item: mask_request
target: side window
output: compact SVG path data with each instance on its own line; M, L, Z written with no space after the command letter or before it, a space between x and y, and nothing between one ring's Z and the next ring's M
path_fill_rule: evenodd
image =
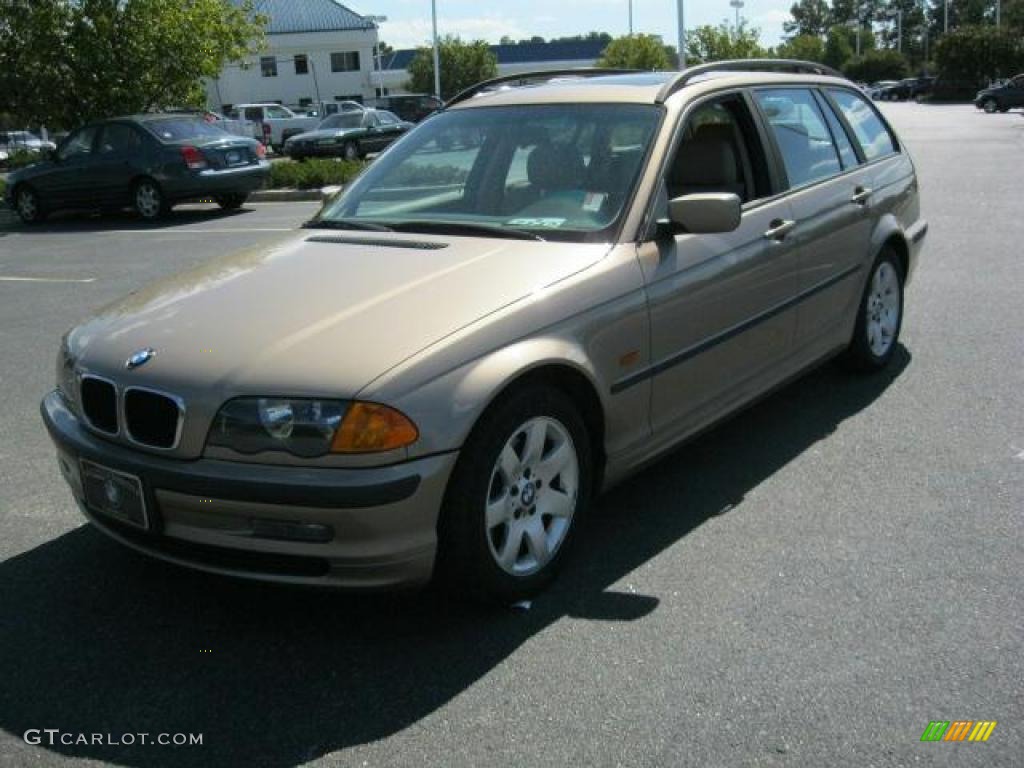
M772 89L757 91L755 95L767 119L783 160L790 187L796 187L838 174L841 169L838 153L824 118L810 90L804 89Z
M71 135L67 141L63 144L59 153L60 160L65 161L74 158L80 158L87 157L92 154L92 149L98 128L95 126L91 126L82 129Z
M244 109L244 120L250 121L261 122L263 119L263 109L258 107L250 107Z
M819 105L826 118L831 134L839 153L843 168L848 169L860 164L858 158L848 135L830 105L819 96Z
M668 199L692 193L721 192L737 194L744 203L771 194L770 181L765 154L747 106L739 97L733 96L699 106L688 118L681 141L669 166L666 176L666 191Z
M865 156L869 161L896 152L897 148L892 136L872 106L860 96L849 91L841 89L829 89L830 94L836 102L843 115L855 134L864 152Z
M117 123L104 126L99 146L99 155L131 156L138 154L142 147L141 136L131 127L124 124Z
M287 119L291 117L288 111L280 107L271 106L267 108L267 116L272 119Z

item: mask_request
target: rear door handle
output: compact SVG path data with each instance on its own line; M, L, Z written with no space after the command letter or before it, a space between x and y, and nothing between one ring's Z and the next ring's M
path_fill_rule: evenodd
M764 237L769 240L782 241L791 230L796 226L797 222L793 220L774 219L770 224L770 228L764 232Z
M855 190L853 195L850 200L851 203L864 206L867 203L873 191L871 188L863 187L857 187Z

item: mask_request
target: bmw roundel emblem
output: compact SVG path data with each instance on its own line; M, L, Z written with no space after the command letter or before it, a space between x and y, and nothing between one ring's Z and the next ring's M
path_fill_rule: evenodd
M126 368L130 370L134 369L143 365L155 356L155 350L152 348L145 348L136 352L129 357L126 362Z

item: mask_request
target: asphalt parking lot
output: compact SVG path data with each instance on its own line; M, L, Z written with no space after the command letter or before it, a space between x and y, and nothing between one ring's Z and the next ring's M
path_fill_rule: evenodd
M968 106L886 105L885 109L916 158L930 231L921 266L910 289L901 349L887 375L858 379L827 365L668 457L600 500L567 574L528 611L471 609L435 595L360 597L260 586L178 570L124 551L84 524L61 480L36 406L52 382L59 335L91 310L163 275L172 274L228 250L270 241L313 214L312 204L262 204L228 217L211 207L184 207L158 227L128 217L67 217L31 230L0 220L0 764L54 766L74 757L111 765L369 765L1020 766L1024 761L1024 274L1022 265L1024 121L1019 113L985 115ZM22 733L46 727L68 733L203 733L203 746L26 745ZM998 720L987 743L921 743L920 736L931 720Z

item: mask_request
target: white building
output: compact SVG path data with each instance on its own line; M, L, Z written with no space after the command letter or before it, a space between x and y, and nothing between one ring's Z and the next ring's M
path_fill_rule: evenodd
M374 71L374 53L378 40L378 30L376 25L335 0L255 0L255 10L268 18L266 49L243 65L229 65L220 76L207 82L207 95L210 108L222 112L239 103L275 102L291 106L305 106L326 102L346 100L362 101L374 96L377 80Z

